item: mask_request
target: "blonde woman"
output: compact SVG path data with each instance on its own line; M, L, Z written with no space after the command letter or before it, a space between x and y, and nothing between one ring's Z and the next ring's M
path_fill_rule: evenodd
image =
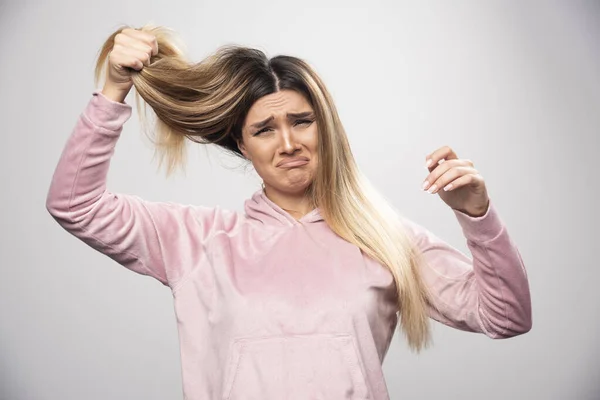
M412 350L418 352L430 344L430 318L460 330L481 333L498 340L529 332L532 324L529 284L521 256L488 196L484 181L469 159L460 159L450 147L442 147L428 155L426 183L454 212L472 254L471 259L389 206L359 172L333 101L321 79L305 61L289 56L266 57L260 50L239 46L224 46L198 64L187 62L170 29L148 26L137 29L122 27L107 39L96 64L96 80L108 61L104 89L95 91L66 144L55 171L47 198L47 210L65 230L132 271L153 277L172 290L180 338L184 398L193 399L389 399L381 366L397 326ZM264 185L245 201L243 212L203 206L148 201L136 196L111 192L105 185L110 161L125 122L131 117L132 107L124 101L132 86L156 114L156 147L169 172L183 165L186 140L214 144L251 162Z

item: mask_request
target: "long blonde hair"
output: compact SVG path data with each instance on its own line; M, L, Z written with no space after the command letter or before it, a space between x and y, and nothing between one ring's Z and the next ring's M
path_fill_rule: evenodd
M318 152L319 165L314 180L306 191L314 206L318 206L325 221L334 232L389 269L393 277L397 292L400 326L406 337L410 348L418 353L430 345L431 337L429 322L428 305L432 305L429 292L422 280L419 267L424 260L412 240L401 227L397 211L374 189L360 172L355 161L344 129L331 96L324 84L308 63L296 57L281 55L268 59L261 50L235 45L225 45L199 63L194 64L187 61L180 42L169 28L147 25L138 29L151 33L157 38L159 51L142 70L133 72L132 79L136 92L136 102L143 124L146 119L145 112L141 109L139 95L156 113L155 138L151 138L160 157L159 166L167 159L167 177L177 167L184 167L186 138L197 143L213 143L238 156L243 157L237 145L248 110L260 97L285 89L294 90L305 96L315 111L319 131ZM123 26L112 34L105 42L99 54L95 70L95 81L97 85L112 47L116 35L129 26Z

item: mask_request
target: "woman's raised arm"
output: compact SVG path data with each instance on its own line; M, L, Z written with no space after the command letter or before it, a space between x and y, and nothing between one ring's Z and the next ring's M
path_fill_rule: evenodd
M203 249L203 245L213 231L232 229L238 220L238 213L218 208L178 204L167 202L149 202L137 196L109 192L105 186L111 158L125 122L130 118L132 110L130 105L112 100L95 90L92 98L80 116L73 131L66 144L55 170L47 196L46 207L55 220L66 230L96 250L106 255L127 268L141 274L151 276L174 289L199 262Z
M472 255L471 258L439 238L429 230L405 217L401 219L423 253L426 266L421 270L423 278L433 297L434 307L430 307L430 317L448 326L462 330L483 333L494 339L508 338L528 332L532 326L532 317L530 293L527 275L521 256L499 216L494 204L490 201L489 209L482 217L472 217L459 211L453 210L460 225Z

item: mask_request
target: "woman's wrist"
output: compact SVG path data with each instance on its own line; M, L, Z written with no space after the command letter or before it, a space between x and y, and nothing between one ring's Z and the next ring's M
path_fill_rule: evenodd
M117 89L113 87L105 85L101 92L105 96L109 99L116 102L123 103L129 91L125 91Z

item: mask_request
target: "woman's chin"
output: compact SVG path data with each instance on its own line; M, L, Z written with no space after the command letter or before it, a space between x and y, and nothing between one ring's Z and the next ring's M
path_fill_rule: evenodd
M275 189L281 192L292 194L300 194L305 192L310 185L312 180L310 176L307 173L306 175L294 177L289 177L284 180L271 185Z

